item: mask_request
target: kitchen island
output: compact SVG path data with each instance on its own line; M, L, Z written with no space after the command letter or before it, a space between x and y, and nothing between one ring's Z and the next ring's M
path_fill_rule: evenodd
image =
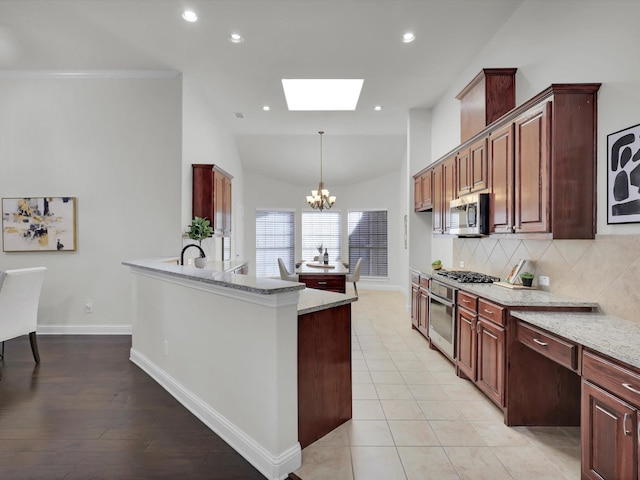
M171 259L150 259L122 262L131 268L133 313L131 359L209 427L219 435L269 479L281 479L301 466L301 444L329 431L351 417L351 396L350 303L356 300L355 296L311 290L298 283L178 265ZM329 383L318 381L311 372L324 370ZM312 342L331 339L322 349ZM333 395L337 387L342 395ZM323 391L330 393L322 400ZM344 391L347 375L348 391Z
M320 262L303 262L296 268L295 272L298 276L300 282L304 283L308 288L312 288L331 291L339 293L346 293L346 276L350 271L340 262L331 262L326 265Z

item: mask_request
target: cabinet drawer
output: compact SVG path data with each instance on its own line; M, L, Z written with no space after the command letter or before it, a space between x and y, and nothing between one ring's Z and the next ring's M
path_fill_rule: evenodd
M332 291L340 293L345 293L345 275L318 275L314 274L306 275L301 274L299 277L299 281L306 284L305 285L309 288Z
M477 309L478 298L474 296L464 292L458 290L458 305L476 313Z
M505 326L505 321L504 308L489 302L483 299L478 299L478 314L486 319L490 320L499 325Z
M585 351L583 354L583 377L609 391L615 395L637 406L640 406L640 374L628 368L616 364L593 353Z
M411 280L412 284L417 285L421 284L420 283L420 275L417 273L412 273L411 276Z
M536 328L521 321L517 322L517 339L525 345L557 363L578 372L578 345L565 340L550 333Z
M419 283L421 288L428 289L429 287L429 278L427 277L422 277L421 275L420 280L420 282Z

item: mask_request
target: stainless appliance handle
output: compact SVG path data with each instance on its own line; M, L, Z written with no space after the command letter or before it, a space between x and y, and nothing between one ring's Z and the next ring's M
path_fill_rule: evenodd
M454 307L454 303L453 303L448 300L433 294L430 291L429 293L429 297L434 300L445 305L449 307Z

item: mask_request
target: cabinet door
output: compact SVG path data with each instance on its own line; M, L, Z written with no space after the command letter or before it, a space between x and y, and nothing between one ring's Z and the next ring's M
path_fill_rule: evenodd
M444 220L443 213L443 165L434 166L432 177L433 185L432 183L433 203L432 215L433 231L435 233L443 233Z
M637 410L616 397L585 380L582 382L581 409L582 425L581 429L582 453L582 474L584 479L603 480L636 479L638 474L637 465L637 453L634 439L637 433Z
M486 147L487 139L484 138L474 143L469 149L468 160L468 165L469 185L472 192L478 191L486 189L488 185L487 180L487 151Z
M473 312L467 310L458 306L457 319L457 360L456 365L459 371L472 381L476 381L476 350L477 346L475 328L476 330L477 315Z
M458 172L456 186L457 184L457 195L459 196L464 195L470 192L472 183L469 169L470 161L470 150L466 148L466 150L459 152L455 160Z
M419 287L416 285L412 285L411 297L412 301L411 306L411 315L412 327L417 329L419 324Z
M444 221L443 228L444 233L448 233L450 226L450 201L457 198L456 179L456 167L455 156L448 158L442 165L443 167L443 203L442 207L443 211L443 217Z
M505 363L504 359L505 351L505 332L504 328L482 318L478 316L477 327L477 367L476 371L478 387L485 392L486 395L500 406L504 406L504 391Z
M228 237L231 233L231 229L232 201L232 188L231 179L225 176L223 178L223 209L222 207L224 222L223 235Z
M419 290L419 323L418 330L427 338L429 338L429 301L428 290L421 288Z
M421 187L422 191L422 206L423 210L430 209L433 207L432 186L432 170L430 170L421 175L422 185Z
M422 176L414 178L414 211L420 211L422 207Z
M515 233L542 233L550 231L549 213L549 171L551 102L547 102L543 105L532 110L515 121L515 152L514 156L515 170Z
M514 166L513 162L514 142L514 124L509 124L491 133L488 142L489 172L490 206L490 233L513 233L513 210L514 198L513 194L514 182L513 172Z
M224 214L224 176L218 172L214 171L214 229L216 233L223 234L225 229Z

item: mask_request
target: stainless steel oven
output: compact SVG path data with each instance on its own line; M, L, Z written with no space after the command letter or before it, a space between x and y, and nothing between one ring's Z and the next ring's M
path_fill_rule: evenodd
M429 294L429 336L431 341L439 350L453 361L456 357L455 346L456 319L455 304L456 289L432 279L430 283Z

